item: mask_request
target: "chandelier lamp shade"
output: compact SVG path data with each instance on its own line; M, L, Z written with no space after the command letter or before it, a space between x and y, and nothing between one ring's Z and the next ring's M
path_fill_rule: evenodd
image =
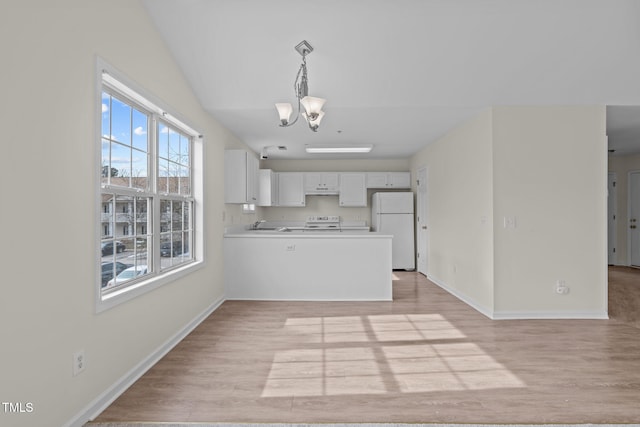
M280 127L289 127L296 123L302 114L309 127L312 131L316 132L325 113L322 108L326 100L321 98L310 96L308 94L308 80L307 73L306 56L313 51L313 47L304 39L294 48L302 57L302 62L298 71L294 84L294 90L297 101L297 112L294 120L290 121L293 110L293 106L289 103L276 103L275 105L279 115L280 123Z

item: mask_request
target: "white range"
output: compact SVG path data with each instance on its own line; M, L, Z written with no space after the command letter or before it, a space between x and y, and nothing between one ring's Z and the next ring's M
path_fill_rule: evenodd
M330 215L318 216L316 215L307 217L303 230L307 232L369 232L370 230L365 221L342 221L340 216L334 215Z

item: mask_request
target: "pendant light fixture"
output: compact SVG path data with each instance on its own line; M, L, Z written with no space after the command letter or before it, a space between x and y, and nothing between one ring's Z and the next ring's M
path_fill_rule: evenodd
M297 112L296 117L293 122L289 122L293 109L291 103L276 103L275 105L279 114L281 127L289 127L296 123L301 114L304 118L312 131L316 132L324 115L322 108L326 100L321 98L308 96L308 84L306 60L306 56L313 51L313 48L305 39L294 48L302 57L302 62L298 71L294 84L294 89L297 100ZM301 104L304 109L301 112Z

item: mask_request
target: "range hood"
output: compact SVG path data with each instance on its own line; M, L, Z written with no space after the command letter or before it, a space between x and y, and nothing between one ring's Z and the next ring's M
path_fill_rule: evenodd
M315 189L313 190L305 190L305 195L326 195L324 196L333 195L339 195L339 190L329 189Z

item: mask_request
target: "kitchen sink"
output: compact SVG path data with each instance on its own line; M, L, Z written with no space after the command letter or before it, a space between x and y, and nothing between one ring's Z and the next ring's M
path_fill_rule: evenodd
M253 229L250 231L268 231L285 232L289 232L293 231L289 228L287 227L261 227L259 228Z

